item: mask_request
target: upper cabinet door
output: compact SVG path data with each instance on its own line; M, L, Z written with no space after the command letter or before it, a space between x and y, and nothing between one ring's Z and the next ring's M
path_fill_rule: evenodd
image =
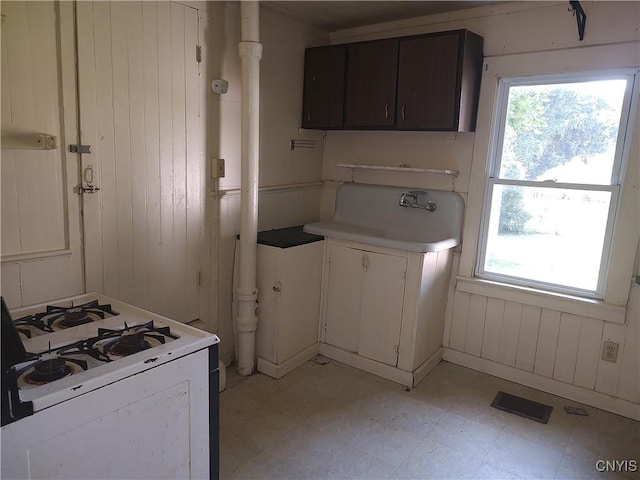
M331 46L306 49L305 56L304 90L302 128L342 128L343 122L345 65L346 57L346 46Z
M398 55L398 38L352 45L348 47L348 59L345 126L351 128L389 127L394 125L395 119L395 103Z
M397 129L418 130L472 131L475 127L475 118L482 60L482 39L476 35L466 31L455 31L445 33L401 40L399 50L397 124Z

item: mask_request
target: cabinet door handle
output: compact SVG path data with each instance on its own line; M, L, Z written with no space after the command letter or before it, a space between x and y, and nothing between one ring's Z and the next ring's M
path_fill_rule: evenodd
M403 121L405 121L405 105L403 105L401 111L401 116Z
M385 113L385 119L388 119L388 104L389 103L385 104L385 109L384 107Z

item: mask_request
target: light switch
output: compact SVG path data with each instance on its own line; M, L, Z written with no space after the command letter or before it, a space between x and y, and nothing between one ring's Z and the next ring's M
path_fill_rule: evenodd
M221 158L211 158L211 178L220 178L225 177L225 160Z

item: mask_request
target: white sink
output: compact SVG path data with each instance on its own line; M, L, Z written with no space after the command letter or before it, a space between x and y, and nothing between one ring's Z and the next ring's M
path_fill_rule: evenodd
M395 187L375 185L351 184L343 184L338 189L336 199L336 209L333 217L330 221L311 223L304 226L304 231L332 238L355 241L385 247L418 252L433 252L453 248L461 243L461 236L464 205L462 197L458 193L434 190L422 190L412 187ZM400 205L400 195L418 192L419 205L415 207ZM434 212L423 208L428 202L431 207L435 206Z

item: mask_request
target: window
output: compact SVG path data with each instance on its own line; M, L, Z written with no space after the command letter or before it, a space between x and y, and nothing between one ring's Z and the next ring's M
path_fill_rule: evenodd
M630 116L631 94L634 83L633 72L609 75L570 75L501 79L498 92L491 157L486 186L476 273L478 277L547 290L602 299L607 271L613 229L622 178L625 141L631 134L627 127Z

